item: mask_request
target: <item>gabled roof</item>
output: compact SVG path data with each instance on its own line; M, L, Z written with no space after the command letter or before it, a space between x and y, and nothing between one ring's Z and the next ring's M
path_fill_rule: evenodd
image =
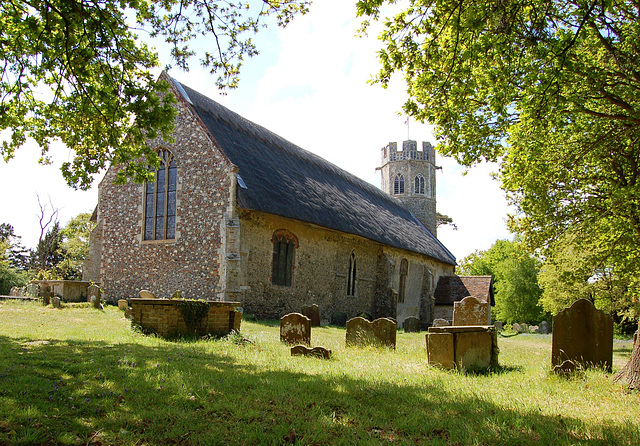
M364 237L384 244L422 254L455 266L455 258L423 225L412 213L397 200L372 185L341 169L318 156L299 147L268 130L246 119L209 98L172 79L176 92L198 115L217 144L233 164L238 167L237 203L240 208L264 212L315 224L327 228Z
M492 276L441 276L438 281L434 295L435 305L453 305L454 302L458 302L468 296L473 296L490 303L493 307L495 304L492 283Z

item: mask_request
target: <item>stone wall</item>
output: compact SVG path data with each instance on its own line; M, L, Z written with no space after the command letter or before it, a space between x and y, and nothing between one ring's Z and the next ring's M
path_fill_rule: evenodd
M100 282L100 274L102 250L102 222L99 218L97 226L92 231L90 235L89 252L83 263L82 277L83 281L92 281L98 283Z
M321 312L321 319L329 321L334 312L345 312L348 319L364 312L373 317L398 317L400 321L409 316L430 318L434 285L438 276L453 273L453 266L444 265L420 255L391 248L363 238L326 229L313 225L268 214L244 210L239 212L241 239L240 255L241 271L238 283L245 284L239 298L246 312L264 318L279 318L285 314L300 311L303 305L318 304ZM271 285L273 250L272 236L278 229L285 229L296 235L300 246L295 250L292 287ZM398 315L395 312L394 290L398 290L400 261L404 258L408 260L407 291L404 304L398 304ZM347 277L351 252L356 254L356 296L347 296Z
M241 313L235 309L239 306L239 302L206 302L209 308L205 317L194 327L188 327L180 307L185 301L180 299L151 299L131 298L130 302L132 319L133 323L137 324L146 332L155 333L164 337L173 337L183 335L192 335L203 336L208 334L218 336L229 334L232 330L240 331L241 319Z
M169 149L175 157L178 171L176 234L175 240L143 241L143 185L128 183L124 185L113 184L118 168L110 167L99 187L98 227L102 228L101 268L99 278L104 291L104 298L111 302L137 296L140 289L147 289L159 297L169 297L175 290L181 290L184 298L222 299L224 286L220 281L222 230L225 214L231 204L230 186L233 169L228 160L215 146L203 129L200 119L179 101L173 142L157 139L150 142L151 147Z

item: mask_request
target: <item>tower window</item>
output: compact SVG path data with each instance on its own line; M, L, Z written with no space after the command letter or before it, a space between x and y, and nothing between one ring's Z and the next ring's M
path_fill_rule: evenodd
M177 173L177 168L175 160L172 153L165 149L161 149L158 154L161 160L161 163L158 169L150 168L155 174L155 181L146 183L145 187L144 208L144 240L158 240L175 239L176 211Z
M355 296L356 282L356 259L355 252L352 252L349 259L349 267L347 279L347 296Z
M424 195L425 193L425 178L420 174L415 177L414 184L414 193L417 194Z
M397 174L394 180L394 195L398 195L406 193L405 192L405 180L403 175L401 174Z
M400 267L399 287L398 294L398 303L405 303L406 285L406 280L408 273L408 263L406 259L402 259Z
M289 231L285 230L278 230L274 232L272 240L273 244L272 285L291 287L292 283L293 264L294 258L294 252L299 246L297 237Z

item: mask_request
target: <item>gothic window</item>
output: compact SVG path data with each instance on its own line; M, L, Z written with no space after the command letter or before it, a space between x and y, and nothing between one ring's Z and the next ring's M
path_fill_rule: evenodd
M299 246L297 237L289 231L283 229L275 231L272 238L273 246L272 280L272 284L275 285L290 287L292 284L292 277L294 256L294 252Z
M397 174L394 180L394 195L404 194L405 192L405 180L403 175L401 174Z
M349 260L349 266L347 280L347 296L355 296L356 286L356 256L354 251L352 251Z
M400 266L399 288L398 293L398 303L405 303L406 284L406 280L408 272L408 263L406 259L402 259Z
M176 213L177 167L175 159L172 153L166 149L162 149L158 152L161 162L158 169L150 167L155 176L155 180L147 182L145 186L144 209L144 240L168 240L175 239Z
M414 184L414 193L424 195L425 193L425 178L420 174L415 177Z

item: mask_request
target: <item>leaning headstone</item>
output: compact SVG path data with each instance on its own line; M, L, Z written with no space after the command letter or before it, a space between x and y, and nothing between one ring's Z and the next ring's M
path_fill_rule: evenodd
M347 321L347 317L346 313L342 312L337 312L332 314L331 320L331 324L333 325L345 327Z
M448 320L440 318L438 318L433 320L432 326L436 327L449 326L450 324Z
M147 299L156 299L156 296L151 292L147 290L142 290L139 292L140 298Z
M51 298L51 303L54 308L60 309L61 307L61 300L59 297L55 296L54 296L52 297Z
M516 333L521 333L523 332L523 328L518 323L514 323L512 326L512 331Z
M320 327L320 319L319 308L317 304L313 304L311 305L304 305L302 308L302 314L309 318L311 322L312 327Z
M346 346L365 346L369 345L395 348L396 344L396 340L397 324L389 318L380 318L371 322L361 317L355 317L346 322Z
M550 334L551 332L551 328L550 324L546 321L542 321L539 326L538 331L538 333L543 334Z
M87 289L87 301L89 302L93 302L96 298L99 299L101 298L101 291L100 287L94 284L91 284Z
M124 311L126 311L129 306L128 303L129 302L125 299L119 299L118 302L118 306L119 310Z
M291 313L284 316L280 319L280 341L289 344L301 344L310 345L311 335L311 322L309 318L299 313Z
M420 331L420 319L414 316L413 316L406 318L403 322L403 328L405 333L416 333Z
M502 331L503 329L503 323L500 321L495 321L493 325L495 326L497 331Z
M302 345L298 345L291 347L291 356L299 356L316 357L322 359L330 359L332 352L324 347L318 346L312 348Z
M472 296L467 296L459 302L454 302L453 321L453 326L485 325L489 325L489 303Z
M552 356L552 367L562 366L565 372L567 368L572 369L579 367L587 368L591 366L602 367L610 371L612 366L613 346L613 319L602 311L596 309L592 303L585 299L579 299L568 308L566 308L553 317ZM564 364L566 360L571 362L568 364Z

